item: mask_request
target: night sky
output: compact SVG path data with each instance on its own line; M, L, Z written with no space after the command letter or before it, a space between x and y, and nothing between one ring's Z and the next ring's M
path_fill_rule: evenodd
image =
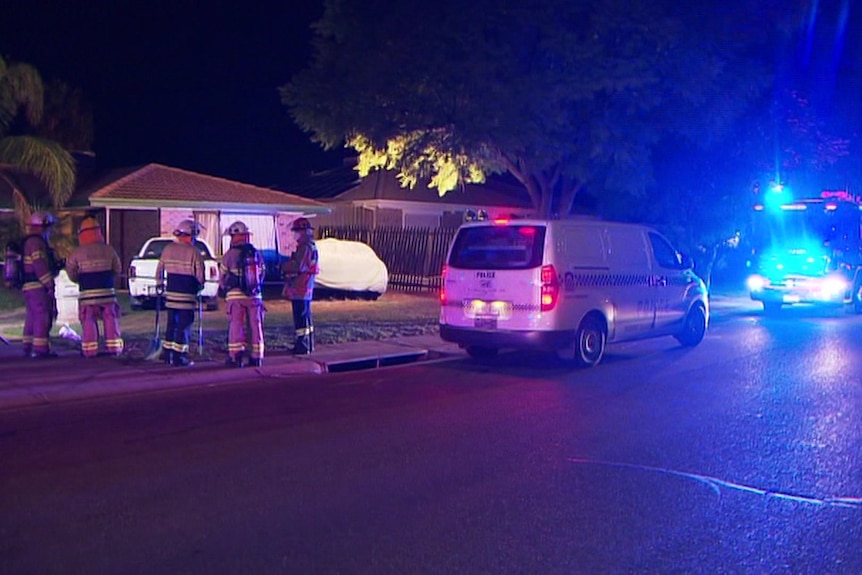
M35 64L47 81L55 77L83 90L95 110L95 151L102 167L117 167L155 162L266 186L288 184L310 173L339 165L345 150L325 153L294 125L276 90L311 58L309 25L323 14L322 0L267 0L193 2L189 0L0 0L0 52L8 59ZM780 85L803 87L812 99L815 110L845 136L857 140L862 132L862 108L858 105L862 81L862 11L853 9L851 0L823 0L804 24L802 35L775 50L772 64Z
M309 24L322 15L321 0L224 2L93 0L0 0L0 51L7 59L32 63L47 81L54 76L83 91L95 111L95 150L101 167L110 168L155 162L265 186L289 183L307 174L340 164L342 151L325 153L294 125L277 92L311 57Z

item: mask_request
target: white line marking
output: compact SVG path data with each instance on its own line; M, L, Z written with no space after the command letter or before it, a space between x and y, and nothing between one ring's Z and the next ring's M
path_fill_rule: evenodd
M817 505L823 505L858 509L862 509L862 497L837 497L821 498L767 490L728 481L719 478L665 468L635 464L578 458L568 458L571 463L632 469L660 473L694 480L710 487L720 500L722 487L769 497Z

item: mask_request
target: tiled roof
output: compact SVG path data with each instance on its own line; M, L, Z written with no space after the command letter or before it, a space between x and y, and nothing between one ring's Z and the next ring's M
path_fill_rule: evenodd
M133 205L171 207L177 206L218 208L252 206L275 208L284 210L295 209L311 212L323 212L329 209L319 202L292 194L158 164L152 163L141 167L118 170L108 173L87 186L91 205L98 206L128 206Z
M394 172L390 171L376 171L371 173L358 185L338 195L334 201L386 200L405 202L419 202L435 204L448 204L478 207L493 206L530 209L532 204L527 191L510 177L505 175L491 175L484 184L469 184L460 189L453 190L440 197L437 189L433 189L422 183L418 183L412 190L401 186Z
M284 189L307 198L319 200L330 199L358 185L361 181L358 173L352 165L345 165L313 174L299 181L286 186L279 186L279 189Z
M490 175L484 184L468 184L464 188L451 191L441 198L437 190L429 188L425 183L419 183L412 189L402 187L393 171L380 170L371 172L368 176L360 179L353 163L345 162L344 166L313 174L301 181L285 187L292 192L307 197L325 201L342 202L373 200L387 200L391 201L473 206L493 206L523 208L529 209L532 205L530 198L524 187L508 175Z

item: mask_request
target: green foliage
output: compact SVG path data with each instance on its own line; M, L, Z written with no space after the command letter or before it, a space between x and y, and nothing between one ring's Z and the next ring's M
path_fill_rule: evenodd
M700 11L679 15L676 3L668 0L598 0L594 2L489 0L406 3L393 0L329 0L323 19L315 25L315 59L280 92L294 119L316 141L329 148L346 143L360 151L360 169L395 169L406 186L427 178L443 193L465 182L481 181L485 174L508 170L527 188L536 209L545 214L567 214L577 193L583 188L641 194L652 184L652 149L667 132L678 132L691 139L705 140L704 133L717 134L741 111L757 88L756 74L738 68L740 47L712 42L722 20L716 16L714 30L704 29ZM742 77L746 90L728 89Z
M17 183L16 174L25 173L35 176L45 185L55 208L63 206L73 193L75 182L75 167L73 159L60 143L33 135L43 118L44 102L44 89L38 71L26 64L19 63L9 64L0 57L0 176L11 189L19 219L24 220L33 206L33 201Z

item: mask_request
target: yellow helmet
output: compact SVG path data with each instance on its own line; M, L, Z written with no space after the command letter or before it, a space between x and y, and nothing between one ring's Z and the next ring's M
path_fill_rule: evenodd
M79 229L79 234L83 233L87 231L95 230L99 230L101 227L99 223L95 218L91 217L87 217L82 220Z

